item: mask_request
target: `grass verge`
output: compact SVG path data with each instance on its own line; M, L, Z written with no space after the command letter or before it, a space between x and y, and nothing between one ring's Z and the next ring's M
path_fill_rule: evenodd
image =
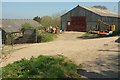
M101 38L105 38L113 36L114 35L101 35L88 33L86 33L84 34L78 38L88 39Z
M98 38L100 36L96 34L86 33L84 34L79 38L87 39Z

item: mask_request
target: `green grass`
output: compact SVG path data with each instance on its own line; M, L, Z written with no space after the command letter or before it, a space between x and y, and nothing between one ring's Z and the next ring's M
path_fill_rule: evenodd
M98 34L94 34L86 33L81 36L86 37L98 36L96 35Z
M82 35L81 38L89 39L93 38L97 38L100 37L96 34L86 33Z
M68 78L66 77L73 78L78 78L82 77L78 74L76 68L78 67L75 64L68 60L64 60L66 59L62 56L50 57L52 56L40 56L36 58L32 57L30 60L24 59L23 59L19 61L17 61L2 68L3 74L2 72L2 77L5 78L57 78L55 79L60 78Z
M87 39L100 38L105 38L113 36L111 35L101 35L88 33L86 33L82 35L81 38Z

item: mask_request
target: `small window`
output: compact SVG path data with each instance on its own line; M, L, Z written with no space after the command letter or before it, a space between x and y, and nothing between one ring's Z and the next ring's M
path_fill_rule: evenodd
M67 24L69 27L71 24L69 20Z

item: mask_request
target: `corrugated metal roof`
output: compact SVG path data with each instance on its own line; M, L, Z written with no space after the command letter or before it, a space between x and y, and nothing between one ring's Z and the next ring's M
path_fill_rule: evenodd
M118 13L113 12L109 10L104 10L92 7L84 6L79 6L81 7L95 13L99 15L104 16L114 17L118 17Z
M116 17L120 17L120 14L113 12L109 10L98 9L98 8L87 6L78 6L80 5L77 6L71 10L61 16L61 17L65 15L71 11L78 7L80 7L92 12L101 16Z
M34 27L36 27L36 28L41 26L42 25L37 22L31 19L2 19L2 29L7 32L19 32L21 28L21 25L25 23L29 23L30 24Z

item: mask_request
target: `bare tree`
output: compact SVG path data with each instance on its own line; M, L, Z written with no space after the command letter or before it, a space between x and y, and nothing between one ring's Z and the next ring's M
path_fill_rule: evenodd
M61 25L61 16L67 12L67 10L64 10L60 12L52 15L52 17L54 24L52 25L60 27Z
M53 26L53 20L51 16L44 16L41 18L41 22L42 26L48 28L46 27Z

